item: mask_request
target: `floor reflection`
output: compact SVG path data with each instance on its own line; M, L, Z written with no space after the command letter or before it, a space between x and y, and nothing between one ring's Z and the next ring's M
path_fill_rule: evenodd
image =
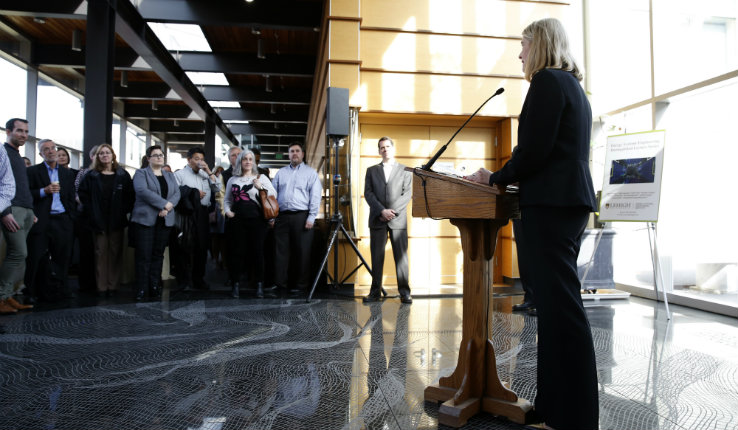
M423 389L454 370L461 337L462 298L418 299L410 307L395 300L366 305L354 300L316 300L309 304L301 300L203 300L103 305L0 317L0 429L304 429L414 429L437 428L437 406L423 401ZM661 304L632 297L587 308L597 352L602 429L730 429L738 427L738 320L672 305L673 319L667 322ZM491 324L499 374L522 398L535 398L536 318L505 311L520 297L495 299ZM518 429L523 428L502 418L482 414L471 419L465 429Z

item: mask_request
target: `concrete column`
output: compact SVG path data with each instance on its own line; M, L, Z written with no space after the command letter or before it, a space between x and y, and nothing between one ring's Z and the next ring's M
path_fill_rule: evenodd
M214 170L216 147L215 149L216 138L216 128L215 123L212 118L208 117L205 122L205 139L204 146L205 156L205 160L210 167Z
M27 80L26 113L24 118L28 120L29 136L38 137L36 132L37 118L38 77L38 70L30 65L27 68ZM37 164L37 153L35 141L30 139L24 146L25 156L29 158L33 164Z

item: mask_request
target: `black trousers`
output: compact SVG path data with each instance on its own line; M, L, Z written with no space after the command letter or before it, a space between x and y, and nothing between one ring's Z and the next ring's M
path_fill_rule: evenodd
M393 229L386 226L380 228L370 228L370 242L372 277L371 294L379 294L382 286L383 271L385 256L385 249L388 236L390 240L392 248L396 271L398 288L400 295L410 295L410 290L408 276L409 271L407 251L408 245L408 237L406 229Z
M186 246L177 245L176 259L175 264L177 281L180 286L189 285L197 287L204 282L204 278L206 269L207 255L210 245L209 207L202 207L198 208L198 213L194 216L195 220L195 232L193 233L195 237L194 242Z
M305 225L308 215L308 211L299 211L297 212L281 212L276 220L274 229L275 245L275 271L274 276L276 285L281 288L288 288L289 272L293 272L296 282L296 288L305 290L309 287L311 249L312 245L313 230L306 230ZM290 266L291 256L294 264Z
M267 227L266 221L262 218L242 218L237 216L226 220L227 242L227 262L229 278L232 282L239 282L245 268L249 281L258 282L264 282L264 268L265 264L264 249L264 243Z
M588 208L572 207L522 207L521 220L523 245L519 251L523 252L521 276L528 279L533 290L538 314L538 337L537 382L538 386L535 407L550 427L563 429L597 429L599 412L597 375L594 349L591 330L583 305L580 291L581 287L577 271L577 261L582 237L590 212Z
M517 251L518 265L520 273L520 280L524 293L524 302L534 302L534 294L530 285L529 286L530 281L527 277L523 276L524 271L520 267L524 267L526 262L520 260L525 260L526 255L520 248L524 248L522 222L520 219L512 219L512 223L515 240Z
M158 222L153 226L146 226L139 224L132 224L130 228L134 228L135 256L136 284L136 291L150 291L160 283L165 250L169 240L170 228Z
M32 229L27 238L28 254L26 262L26 270L24 282L27 288L26 294L32 296L38 296L49 299L58 298L59 295L68 293L67 273L71 257L74 234L74 224L72 219L68 214L51 215L44 231ZM48 262L42 262L42 258L49 258Z

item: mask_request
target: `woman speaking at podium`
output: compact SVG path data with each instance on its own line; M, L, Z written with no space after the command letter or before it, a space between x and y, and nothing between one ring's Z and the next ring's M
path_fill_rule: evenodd
M548 427L555 429L597 429L599 408L595 356L590 326L582 303L577 268L577 260L582 236L591 212L596 206L589 164L590 137L592 122L591 108L580 83L582 76L570 53L566 33L561 23L555 19L544 19L531 23L522 33L522 50L519 57L523 64L523 72L530 85L519 119L517 149L506 164L495 173L482 169L465 178L476 182L503 185L519 182L519 191L523 240L520 244L520 273L530 281L538 312L538 352L536 412Z

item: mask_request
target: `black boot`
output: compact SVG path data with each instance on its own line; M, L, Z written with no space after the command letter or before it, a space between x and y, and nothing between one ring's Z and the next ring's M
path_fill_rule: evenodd
M161 298L161 288L157 285L153 285L155 286L150 287L150 295L149 293L150 298Z
M238 282L234 282L232 287L232 291L231 296L234 298L238 299L239 297L239 288L240 286Z
M257 298L262 298L264 297L263 284L262 282L257 282L257 286L256 295Z
M140 301L144 298L145 294L145 291L143 290L139 290L135 298L136 301Z

